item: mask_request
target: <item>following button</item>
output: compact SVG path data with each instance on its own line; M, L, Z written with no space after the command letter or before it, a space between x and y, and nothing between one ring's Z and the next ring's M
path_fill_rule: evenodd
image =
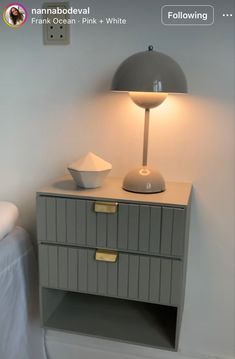
M161 21L163 25L170 26L199 26L208 26L214 24L214 7L210 5L170 5L166 5L161 8Z

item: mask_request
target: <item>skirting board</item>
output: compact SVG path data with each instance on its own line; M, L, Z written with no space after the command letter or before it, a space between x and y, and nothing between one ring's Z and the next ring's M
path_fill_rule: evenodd
M45 343L48 355L48 359L65 359L63 358L76 359L79 357L81 359L233 359L229 358L219 357L215 355L197 354L177 352L173 352L144 347L107 340L74 334L67 333L50 330L45 331Z

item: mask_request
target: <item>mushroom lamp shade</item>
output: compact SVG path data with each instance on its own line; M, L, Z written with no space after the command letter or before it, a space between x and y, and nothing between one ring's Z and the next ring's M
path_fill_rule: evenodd
M145 109L144 139L143 144L143 157L142 166L131 171L125 176L123 183L123 188L128 191L142 193L155 193L165 191L165 182L161 174L156 170L149 167L147 163L148 151L149 124L150 114L150 109L160 105L167 97L168 93L187 93L187 82L183 71L179 65L170 57L160 52L154 51L153 46L149 46L147 51L137 53L129 57L119 66L113 78L111 91L118 92L128 92L132 100L139 106Z

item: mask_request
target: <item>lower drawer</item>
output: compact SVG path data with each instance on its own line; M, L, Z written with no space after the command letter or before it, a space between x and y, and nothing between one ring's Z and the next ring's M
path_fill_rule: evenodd
M112 263L95 260L96 249L78 248L53 245L40 244L39 248L40 268L40 284L45 287L108 296L161 304L174 306L178 306L180 302L182 278L182 262L178 260L141 255L129 254L121 252L118 253L117 261Z

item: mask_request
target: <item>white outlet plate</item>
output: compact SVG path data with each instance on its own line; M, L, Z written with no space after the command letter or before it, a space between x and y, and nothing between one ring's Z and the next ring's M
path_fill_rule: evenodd
M66 14L66 15L63 14L59 15L50 14L46 15L43 15L43 19L49 19L51 23L49 24L43 24L43 41L45 45L68 45L70 42L70 26L71 25L58 23L58 24L53 23L53 20L56 19L62 20L66 20L70 17ZM43 5L43 9L56 8L66 9L70 7L68 2L54 2L52 3L44 3Z

